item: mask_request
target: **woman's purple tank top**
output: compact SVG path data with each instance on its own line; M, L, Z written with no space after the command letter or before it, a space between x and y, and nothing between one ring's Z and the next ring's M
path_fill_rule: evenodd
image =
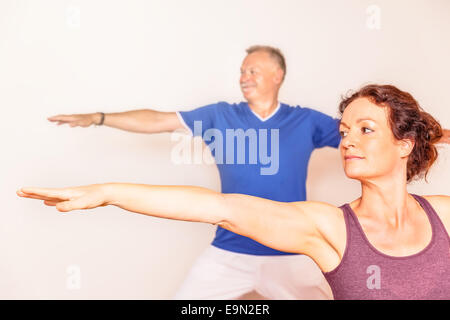
M450 238L443 224L434 210L426 199L416 195L412 195L420 204L428 216L432 229L432 240L422 251L412 255L403 257L395 257L384 254L371 245L364 233L356 215L348 204L340 206L344 213L347 235L347 241L345 251L341 262L334 270L324 273L336 300L348 299L357 300L384 299L450 299Z

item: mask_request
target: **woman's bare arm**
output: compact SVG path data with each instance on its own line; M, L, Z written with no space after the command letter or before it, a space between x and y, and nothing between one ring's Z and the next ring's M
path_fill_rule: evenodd
M251 196L236 194L223 194L199 187L185 186L154 186L139 184L110 183L68 188L23 188L16 192L22 197L44 200L45 205L55 206L59 211L66 212L74 210L89 209L101 206L113 205L129 211L156 217L188 221L203 222L221 226L231 231L251 238L265 245L282 251L314 255L314 251L319 243L325 242L314 217L330 211L333 206L322 203L312 202L300 202L290 203L278 202Z

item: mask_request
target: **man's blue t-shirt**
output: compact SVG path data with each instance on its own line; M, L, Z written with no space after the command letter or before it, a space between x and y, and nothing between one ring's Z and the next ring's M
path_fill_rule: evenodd
M178 112L179 116L194 136L201 136L215 158L221 180L221 193L240 193L283 202L302 201L306 200L306 183L308 162L313 149L327 146L338 147L340 140L337 120L327 115L309 108L294 107L281 103L269 118L261 119L251 110L246 102L235 104L221 102L185 112ZM212 245L222 249L239 253L258 255L278 255L289 254L268 247L248 238L219 227Z

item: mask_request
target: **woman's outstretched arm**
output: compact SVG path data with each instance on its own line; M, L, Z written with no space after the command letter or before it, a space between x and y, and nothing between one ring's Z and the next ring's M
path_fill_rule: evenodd
M231 231L251 238L272 248L288 252L303 253L308 254L322 236L316 225L316 220L311 217L329 209L330 205L314 202L302 202L290 203L278 202L251 196L236 194L223 194L200 187L184 186L155 186L139 184L113 183L108 183L69 188L22 188L16 192L21 197L44 200L45 205L55 206L61 212L83 209L91 209L101 206L114 205L126 210L151 216L170 219L208 223L221 226Z

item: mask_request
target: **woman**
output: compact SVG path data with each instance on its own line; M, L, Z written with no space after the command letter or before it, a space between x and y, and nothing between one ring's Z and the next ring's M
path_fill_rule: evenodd
M158 217L215 224L253 239L275 249L308 255L317 263L331 286L335 299L450 299L450 238L450 196L419 196L408 194L406 184L413 179L425 175L438 155L434 145L442 136L442 129L436 120L422 110L411 95L392 86L369 85L345 99L340 104L341 117L340 130L342 138L340 149L345 173L350 178L359 180L362 188L362 197L340 207L318 202L302 202L284 203L238 194L222 194L198 187L157 186L111 183L59 189L23 188L17 192L20 197L39 199L63 212L109 205L114 205L130 211Z

